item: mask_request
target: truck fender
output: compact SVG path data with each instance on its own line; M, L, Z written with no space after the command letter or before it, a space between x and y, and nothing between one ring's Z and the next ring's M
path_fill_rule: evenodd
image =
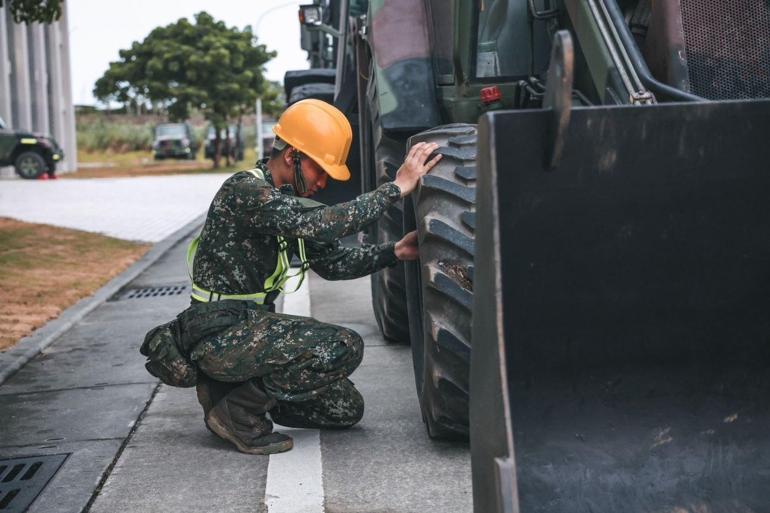
M382 126L386 130L422 131L442 123L435 93L435 85L428 28L428 17L422 0L376 0L370 2L368 18L369 42L374 62L374 79L377 85L377 95L375 99L378 103Z

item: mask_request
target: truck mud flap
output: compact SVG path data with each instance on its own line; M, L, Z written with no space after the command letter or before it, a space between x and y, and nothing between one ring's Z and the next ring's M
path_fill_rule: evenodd
M479 125L476 262L470 414L475 512L767 513L770 509L770 100L624 107L590 107L573 109L560 165L552 171L546 165L551 112L545 110L500 112L486 115Z

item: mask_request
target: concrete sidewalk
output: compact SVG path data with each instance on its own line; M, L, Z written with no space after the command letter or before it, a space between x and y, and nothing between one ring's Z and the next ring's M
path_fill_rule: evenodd
M138 349L146 330L173 317L189 303L184 255L187 240L183 240L118 293L87 315L0 387L0 503L7 499L10 484L2 482L17 466L19 475L27 475L23 465L37 460L2 461L20 457L42 457L38 472L45 478L52 476L30 507L29 512L164 512L211 511L234 512L372 513L465 512L471 511L470 460L466 444L433 443L424 432L414 388L409 347L387 345L378 333L371 309L368 278L345 282L326 282L311 275L308 310L318 319L346 325L359 331L367 346L362 366L352 377L366 399L366 413L362 422L351 430L296 433L294 454L316 454L317 461L302 460L287 464L286 455L260 457L241 454L206 430L193 390L163 386L145 371ZM295 480L293 485L278 487L269 485L275 462L284 464L281 472ZM320 487L312 501L296 506L312 482ZM141 290L140 298L128 298ZM319 445L315 453L308 443Z
M188 304L189 298L184 294L147 299L125 299L124 292L118 292L58 337L46 349L0 386L0 459L65 454L67 459L29 510L40 512L83 512L101 481L105 477L158 387L158 382L145 371L138 349L144 333L153 326L169 319ZM157 277L156 286L187 284L185 266L178 263L184 252L185 241L181 241L123 290L134 290Z
M126 178L82 179L62 179L53 181L7 180L0 181L0 217L8 217L28 222L41 223L99 233L122 239L150 242L161 241L183 226L206 212L215 192L230 175L222 172L196 175L149 176Z

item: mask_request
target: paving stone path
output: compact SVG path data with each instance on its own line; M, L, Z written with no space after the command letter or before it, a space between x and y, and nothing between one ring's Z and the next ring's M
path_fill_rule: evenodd
M150 242L158 242L205 212L218 188L229 175L221 172L197 175L175 175L128 178L80 179L48 181L0 180L0 217L8 217L29 222L41 223L99 233L122 239Z

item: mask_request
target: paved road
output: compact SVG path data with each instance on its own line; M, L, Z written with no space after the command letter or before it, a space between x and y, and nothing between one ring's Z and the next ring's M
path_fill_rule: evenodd
M105 234L120 239L154 242L161 240L205 212L219 186L230 175L213 173L197 175L177 175L127 178L60 180L52 181L0 180L0 215L24 221L47 224Z
M30 512L166 512L211 511L257 513L462 513L471 511L470 458L466 444L433 443L424 432L416 399L408 347L387 345L378 334L371 310L368 278L346 282L327 282L311 275L308 294L288 297L284 309L297 313L311 311L314 317L354 328L365 338L365 361L352 377L366 400L366 413L360 425L345 431L292 430L296 448L288 453L266 457L242 455L207 431L193 390L162 386L145 372L138 348L144 331L170 318L186 305L186 295L131 299L120 296L96 309L0 387L0 459L16 456L68 454L66 461L31 507ZM132 283L131 288L173 285L185 282L184 241Z

